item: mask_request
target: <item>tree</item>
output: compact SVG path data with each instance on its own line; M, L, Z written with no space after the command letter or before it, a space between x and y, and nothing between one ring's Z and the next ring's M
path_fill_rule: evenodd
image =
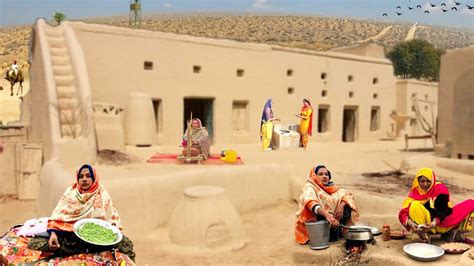
M56 21L59 26L60 24L60 23L66 19L66 17L63 13L59 12L55 12L52 17L54 21Z
M409 78L422 79L430 81L435 81L439 80L440 58L443 52L427 41L420 39L413 39L408 41L399 43L387 54L388 58L392 61L394 68L394 74L403 78Z

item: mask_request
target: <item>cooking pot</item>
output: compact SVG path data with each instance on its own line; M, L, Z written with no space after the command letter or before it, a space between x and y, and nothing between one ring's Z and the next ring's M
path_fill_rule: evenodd
M326 220L320 220L322 221L306 222L305 223L306 227L309 234L309 240L310 248L316 250L323 249L329 247L329 240L330 226L328 221Z
M345 237L347 240L351 240L368 241L373 239L373 235L370 229L368 228L358 227L354 227L350 226L352 227L345 227L348 228L348 232Z

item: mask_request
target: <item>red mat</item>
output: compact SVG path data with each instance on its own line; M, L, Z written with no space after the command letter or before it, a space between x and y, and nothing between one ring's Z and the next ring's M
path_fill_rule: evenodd
M152 163L173 164L186 164L186 163L182 161L177 159L178 154L164 153L157 153L151 157L147 160L148 163ZM239 155L237 158L236 162L232 163L228 163L220 159L220 154L213 154L206 160L204 162L203 160L201 164L206 165L242 165L244 164ZM189 164L198 164L197 161L195 162Z

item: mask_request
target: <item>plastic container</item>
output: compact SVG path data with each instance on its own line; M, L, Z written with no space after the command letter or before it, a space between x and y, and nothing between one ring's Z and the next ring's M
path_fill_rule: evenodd
M235 163L237 160L237 152L234 150L224 150L221 155L223 154L223 160L228 163Z
M328 248L329 246L329 240L330 226L328 221L324 220L322 221L311 222L307 222L305 223L309 236L309 242L311 249L317 250L322 249Z

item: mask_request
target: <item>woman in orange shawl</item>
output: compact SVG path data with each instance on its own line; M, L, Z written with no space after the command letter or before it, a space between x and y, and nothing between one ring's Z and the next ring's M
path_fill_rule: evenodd
M418 234L422 240L429 241L429 237L428 233L434 234L438 233L445 234L445 237L449 236L449 231L454 233L448 240L455 241L462 241L470 244L474 244L473 240L464 237L463 233L471 230L472 226L472 220L474 217L474 199L469 199L459 203L453 207L450 201L450 195L446 186L440 182L437 182L435 173L429 168L422 168L417 173L415 177L407 199L404 201L403 206L399 213L399 219L401 223L407 230L411 230Z
M80 241L73 232L73 226L76 221L86 218L93 218L105 220L122 229L119 216L106 189L100 184L99 177L94 169L91 165L85 164L76 172L76 182L71 186L67 188L57 205L48 221L48 233L50 233L49 239L38 237L31 239L29 243L30 248L48 252L54 252L63 255L85 253L94 253L100 251L97 246L92 246ZM128 238L124 236L122 241L115 246L121 252L126 254L134 261L135 255L133 248L133 244Z
M312 134L312 130L313 110L309 100L307 99L303 99L303 106L299 114L296 114L297 117L301 118L300 127L299 126L301 136L300 137L300 142L306 150L308 142L308 137L313 135Z
M306 244L309 240L308 233L304 222L323 220L327 220L331 225L330 236L330 241L337 241L341 236L341 232L338 228L339 224L348 225L352 225L358 222L359 216L355 201L351 193L343 189L338 188L331 180L331 175L324 165L320 165L311 169L308 179L303 187L299 202L299 209L296 214L295 237L296 241L300 244Z

